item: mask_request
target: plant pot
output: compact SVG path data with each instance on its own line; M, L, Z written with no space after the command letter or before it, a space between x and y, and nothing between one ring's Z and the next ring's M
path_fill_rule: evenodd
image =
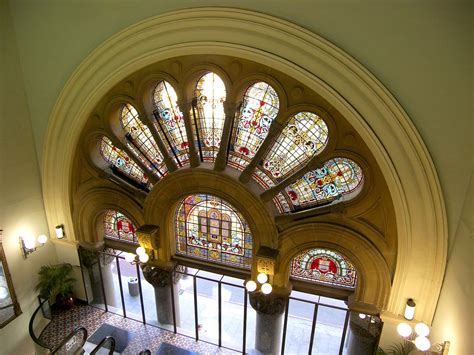
M74 299L71 295L67 296L65 296L58 294L56 298L56 303L59 308L65 310L71 309L74 305Z

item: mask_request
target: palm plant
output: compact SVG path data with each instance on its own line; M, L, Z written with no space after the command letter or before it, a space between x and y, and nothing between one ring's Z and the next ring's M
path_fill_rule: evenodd
M72 293L75 281L75 280L71 275L73 268L71 264L65 263L64 264L54 265L43 265L38 272L39 278L35 289L43 298L54 299L59 296L63 298L70 297Z

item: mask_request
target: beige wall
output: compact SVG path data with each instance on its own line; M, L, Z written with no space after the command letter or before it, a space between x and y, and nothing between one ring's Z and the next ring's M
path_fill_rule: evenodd
M19 246L19 236L28 233L36 235L48 232L43 203L39 171L25 90L15 42L15 38L6 2L0 1L0 52L1 56L0 75L1 90L0 95L0 119L1 125L0 158L0 227L3 231L3 245L16 292L23 313L6 327L0 330L0 354L32 354L34 350L28 334L28 325L31 315L38 305L36 294L33 289L37 279L36 274L41 264L56 263L56 254L54 246L49 243L29 256L26 260L22 257Z
M433 337L454 341L452 349L468 349L471 333L463 324L469 324L473 314L464 308L472 302L472 282L459 283L458 273L465 269L467 261L466 250L472 250L472 223L467 225L462 216L472 214L472 205L464 203L472 169L472 75L472 6L471 2L433 0L380 2L374 0L316 1L312 0L293 2L283 0L265 1L241 0L240 7L282 17L325 37L351 54L377 76L407 111L428 147L438 171L446 202L450 240L448 269L435 320ZM168 1L126 0L109 1L105 0L80 0L58 1L13 0L10 4L16 39L3 0L1 4L1 33L7 40L3 42L1 73L2 92L1 131L1 227L5 230L6 250L24 314L31 309L33 302L31 288L35 272L42 263L54 262L55 252L49 247L43 248L24 261L19 254L17 236L21 228L30 228L35 232L46 231L38 170L35 154L41 159L44 135L51 110L64 84L84 58L105 39L127 26L154 15L173 10L199 5L236 6L232 0L201 1L183 0ZM27 318L25 314L0 332L1 342L11 349L26 335L17 330L25 331ZM455 307L456 312L448 311L448 304ZM448 339L455 336L447 330L456 330L456 339ZM15 51L15 43L18 48L18 57Z

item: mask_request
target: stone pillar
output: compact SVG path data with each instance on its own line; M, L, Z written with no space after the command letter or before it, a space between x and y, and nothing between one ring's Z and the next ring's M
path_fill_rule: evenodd
M179 302L178 291L179 293L178 280L172 269L168 270L148 265L146 265L141 267L145 280L151 284L154 288L155 296L155 303L157 316L159 324L168 324L173 325L173 300L171 290L173 290L176 322L176 326L179 326L180 322Z
M111 264L116 259L112 256L100 254L93 250L79 249L82 265L84 268L84 281L86 286L86 290L90 303L103 304L105 303L104 299L103 290L105 291L105 295L107 302L107 304L113 307L121 307L117 302L115 296L115 286L112 273ZM102 289L102 281L104 288ZM101 273L102 275L102 280L101 282Z
M350 312L349 323L349 333L346 342L347 355L362 355L375 353L381 333L382 327L382 323L379 317L375 316L368 316L363 319L360 318L358 312Z
M102 275L102 279L107 305L113 307L121 309L121 302L118 296L116 299L116 296L120 291L116 289L113 272L112 271L112 263L115 262L115 256L107 255L99 253L100 269ZM107 250L104 251L107 252Z
M284 313L286 304L288 299L288 295L278 294L274 292L268 295L263 294L260 292L253 292L249 294L251 306L256 310L255 349L262 354L280 354L281 339L282 335Z

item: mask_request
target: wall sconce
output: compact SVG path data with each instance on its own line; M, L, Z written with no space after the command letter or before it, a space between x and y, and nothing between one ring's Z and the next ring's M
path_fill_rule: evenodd
M428 337L430 333L430 329L429 326L421 322L416 324L414 334L412 327L407 323L401 322L403 323L398 324L397 329L398 334L407 340L413 343L417 349L424 352L429 350L430 353L447 355L448 354L450 342L446 341L442 343L432 345Z
M415 309L416 305L413 299L409 298L407 301L405 308L404 315L405 319L409 320L413 320L414 318Z
M257 275L257 279L258 283L252 280L247 281L245 285L246 288L248 292L255 292L260 284L260 291L264 294L270 294L272 291L272 286L268 281L268 275L264 273L260 273Z
M136 254L130 253L125 253L124 257L126 261L132 264L137 263L144 263L144 264L148 262L150 258L146 251L146 249L140 246L136 248Z
M58 239L63 239L65 237L64 226L65 225L61 224L55 227L55 232L57 240Z
M34 236L29 235L29 236L22 237L22 236L19 237L20 245L23 257L26 259L28 255L32 253L42 246L46 243L48 239L46 235L40 235L36 238L32 237Z

